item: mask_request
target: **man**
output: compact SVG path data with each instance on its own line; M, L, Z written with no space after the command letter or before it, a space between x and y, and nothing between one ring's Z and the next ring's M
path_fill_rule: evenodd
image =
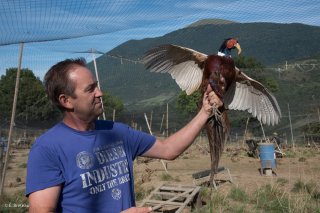
M229 39L225 39L221 45L219 49L218 54L220 56L231 57L231 50L237 48L238 52L238 54L239 56L241 52L241 48L240 45L236 39L232 38L227 38Z
M63 120L38 138L30 151L27 170L26 194L29 198L29 212L142 212L150 212L151 208L145 207L141 208L135 207L133 180L133 160L138 156L166 159L171 160L176 158L192 143L211 114L213 106L218 108L222 103L209 86L203 100L203 106L198 113L187 125L177 132L164 140L160 140L146 133L134 130L124 124L110 121L96 120L103 112L101 100L102 93L97 86L97 82L88 68L84 59L68 59L54 65L46 74L44 80L47 94L50 99L63 113Z

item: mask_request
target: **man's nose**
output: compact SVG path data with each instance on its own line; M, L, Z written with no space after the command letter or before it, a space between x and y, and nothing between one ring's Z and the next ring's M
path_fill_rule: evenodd
M103 93L99 87L96 87L96 97L102 97L103 95Z

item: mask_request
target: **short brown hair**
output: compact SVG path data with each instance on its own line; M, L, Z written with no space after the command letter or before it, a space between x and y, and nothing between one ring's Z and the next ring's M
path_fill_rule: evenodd
M61 94L65 94L74 97L74 92L75 88L74 84L69 78L69 72L78 66L84 67L88 67L86 65L86 60L83 58L78 58L74 59L67 59L63 61L59 62L51 67L45 75L44 79L44 83L46 91L48 97L54 105L55 105L62 111L64 111L64 107L62 107L59 101L59 97Z

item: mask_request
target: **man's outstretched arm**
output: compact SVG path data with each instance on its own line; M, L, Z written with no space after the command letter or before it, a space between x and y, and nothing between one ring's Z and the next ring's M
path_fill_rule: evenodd
M176 158L191 145L212 113L212 109L213 107L217 108L223 105L222 101L218 97L212 90L209 85L207 91L203 98L203 102L202 107L197 114L188 124L178 131L169 137L163 140L157 139L155 143L147 152L142 155L148 157L172 160Z

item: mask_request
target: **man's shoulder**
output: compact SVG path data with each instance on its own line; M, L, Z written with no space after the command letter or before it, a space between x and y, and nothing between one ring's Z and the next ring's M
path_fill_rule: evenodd
M52 127L42 134L36 139L35 144L39 145L46 146L50 144L52 143L50 142L57 141L55 140L59 137L62 137L61 132L62 134L65 130L66 131L62 124L63 123L58 123Z

